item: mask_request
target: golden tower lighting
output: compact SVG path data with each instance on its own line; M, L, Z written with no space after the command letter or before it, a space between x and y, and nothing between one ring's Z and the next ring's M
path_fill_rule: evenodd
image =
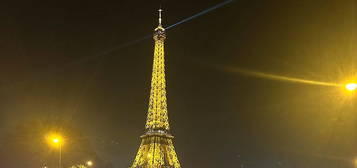
M162 10L160 8L159 13L159 24L155 31L153 36L155 43L153 66L151 85L151 90L150 95L149 106L146 124L146 133L141 136L142 141L137 154L131 168L181 168L179 161L174 148L173 141L173 137L170 133L170 129L169 125L167 108L166 87L165 75L164 52L164 42L166 38L165 30L162 26L161 21L161 14Z

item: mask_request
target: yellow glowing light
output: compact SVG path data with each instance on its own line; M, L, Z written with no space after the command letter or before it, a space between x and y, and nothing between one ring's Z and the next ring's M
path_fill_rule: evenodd
M57 138L55 138L51 141L53 141L53 143L59 143L61 141Z
M58 144L62 142L61 138L62 140L62 138L58 136L52 138L52 142L55 144Z
M93 164L93 162L91 161L87 161L87 165L90 166L94 165Z
M58 135L60 134L50 133L52 134L48 134L46 138L48 143L52 146L55 147L61 147L63 144L63 140L62 136Z
M355 83L349 83L345 85L345 89L347 89L349 91L355 91L357 88L357 84Z

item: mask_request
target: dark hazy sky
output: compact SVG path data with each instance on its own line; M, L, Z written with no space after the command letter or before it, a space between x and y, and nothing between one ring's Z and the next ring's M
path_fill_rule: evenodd
M183 168L318 168L353 168L353 159L357 157L356 110L353 105L354 99L346 100L337 88L272 80L244 75L230 69L239 68L262 72L328 82L339 82L356 74L357 50L356 46L357 12L356 0L283 0L279 1L265 0L238 0L221 8L171 29L167 32L166 51L167 82L169 115L177 153ZM67 138L63 150L63 162L65 166L91 159L104 167L126 168L131 165L140 143L139 136L143 134L148 102L153 52L153 39L147 39L125 47L119 47L151 33L157 24L157 11L160 1L133 1L127 0L105 1L36 1L26 0L0 4L0 168L39 167L46 162L50 166L56 162L57 153L44 142L46 132L58 130ZM217 4L220 0L201 1L183 0L177 1L167 0L163 2L164 14L163 23L168 26Z

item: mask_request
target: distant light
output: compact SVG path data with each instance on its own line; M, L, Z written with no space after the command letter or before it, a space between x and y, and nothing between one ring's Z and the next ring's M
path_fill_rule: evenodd
M58 138L54 138L52 141L55 143L59 143L60 140Z
M60 134L56 133L51 133L46 136L46 141L47 139L48 144L56 148L61 148L63 146L64 140L64 139Z
M90 166L94 165L93 164L93 162L91 161L87 161L87 165Z
M355 83L349 83L345 85L345 89L347 89L349 91L355 91L357 88L357 84Z

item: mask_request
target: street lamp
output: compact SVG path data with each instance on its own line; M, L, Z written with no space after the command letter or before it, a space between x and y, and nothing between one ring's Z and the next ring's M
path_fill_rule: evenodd
M91 167L93 164L93 162L92 161L88 161L86 162L87 166Z
M354 92L357 88L357 84L355 83L348 83L346 84L345 85L345 89L352 92L353 90Z
M62 162L61 164L62 160L62 141L60 137L54 137L52 140L53 143L57 145L58 145L59 149L59 168L62 168Z
M54 142L52 143L58 144L60 141L60 139L56 138L55 137L52 141Z
M63 138L59 135L55 134L51 134L53 135L48 136L48 140L51 145L57 148L59 148L59 153L58 168L62 168L62 152Z

